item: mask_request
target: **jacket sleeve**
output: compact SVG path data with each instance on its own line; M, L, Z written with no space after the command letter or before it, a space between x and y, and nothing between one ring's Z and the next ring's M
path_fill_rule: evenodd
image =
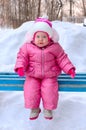
M68 71L72 68L76 69L75 68L74 65L72 63L68 57L68 56L64 51L62 47L61 47L59 43L58 45L56 57L56 61L58 65L61 69L62 70L67 74L68 74Z
M18 54L17 52L17 57L15 65L14 71L17 72L17 69L22 67L24 70L24 72L27 68L29 62L29 58L27 50L27 44L25 43L19 50Z

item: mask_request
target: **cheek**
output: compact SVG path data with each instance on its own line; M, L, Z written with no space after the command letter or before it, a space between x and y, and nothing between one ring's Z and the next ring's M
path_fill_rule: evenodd
M36 39L34 39L34 43L38 43L38 40Z
M49 39L45 39L45 43L48 44L50 40Z
M47 41L43 44L48 45L49 43L49 41Z

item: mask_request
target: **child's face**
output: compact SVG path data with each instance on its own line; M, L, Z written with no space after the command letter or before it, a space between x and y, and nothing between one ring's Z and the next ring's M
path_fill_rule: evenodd
M43 47L47 45L48 45L49 41L49 37L48 37L47 33L42 32L38 32L35 34L34 41L35 45L37 45L39 47Z

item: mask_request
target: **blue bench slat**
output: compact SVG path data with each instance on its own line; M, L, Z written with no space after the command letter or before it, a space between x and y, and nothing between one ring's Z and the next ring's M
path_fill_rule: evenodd
M86 76L86 73L76 73L76 76ZM66 76L66 74L64 73L60 74L63 76Z
M0 75L0 78L21 78L17 75ZM57 78L59 79L71 79L71 77L67 76L62 76L62 75ZM73 79L86 79L86 76L77 76Z
M0 79L0 84L23 84L24 83L24 79L16 79L14 78L10 79L12 78L8 79L7 78L5 79Z
M78 86L78 90L77 87L73 87L67 86L63 87L65 86L62 87L60 84L59 89L59 91L63 91L74 92L85 92L86 91L86 87L81 87L83 86L79 87ZM0 90L3 91L23 91L23 85L19 86L15 85L17 86L11 86L13 85L9 86L0 86Z
M60 79L62 80L58 80L59 84L68 84L66 85L70 84L74 85L75 84L82 85L80 84L85 84L86 86L86 80L70 80L66 79L68 80L64 79L66 80Z
M15 77L20 78L20 76L15 73L0 73L0 78L10 78L12 77L17 78Z
M23 91L23 86L20 87L16 85L17 86L11 86L13 85L9 86L0 86L0 91Z
M86 86L84 89L83 87L77 88L65 87L60 87L59 90L60 91L73 92L86 92Z
M59 76L58 79L71 79L71 77L67 76L62 77L64 76ZM86 79L86 76L77 76L73 79Z
M21 78L15 73L0 73L0 78ZM84 73L77 73L74 79L86 79L86 74ZM61 74L58 78L59 79L71 79L71 77L70 76L65 74Z
M23 84L25 80L24 78L17 78L19 79L15 78L0 78L0 84ZM59 84L86 84L86 80L84 79L78 79L80 80L74 79L58 79Z

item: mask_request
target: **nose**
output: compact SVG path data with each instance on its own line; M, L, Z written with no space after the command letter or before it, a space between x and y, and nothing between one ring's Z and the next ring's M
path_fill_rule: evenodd
M43 41L43 38L41 36L39 40L42 41Z

